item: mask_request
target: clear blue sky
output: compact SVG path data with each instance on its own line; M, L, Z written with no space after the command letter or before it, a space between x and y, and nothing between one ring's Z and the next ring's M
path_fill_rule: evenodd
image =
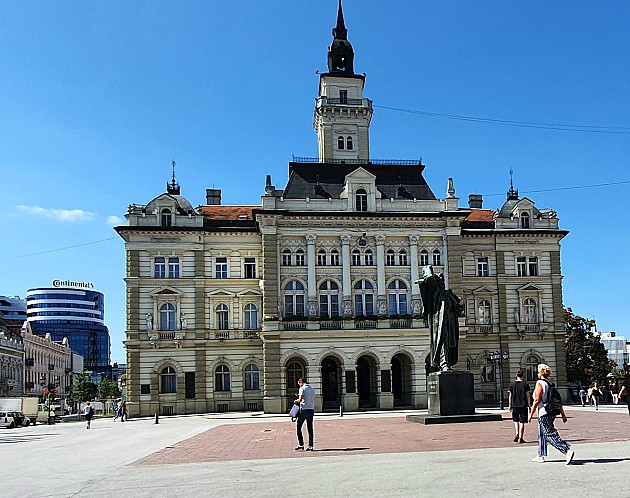
M151 1L47 1L3 2L0 8L0 172L3 182L0 257L0 294L25 296L27 288L49 285L54 278L93 282L105 294L106 320L112 335L112 361L125 361L123 345L125 321L124 246L113 230L132 202L144 204L165 190L174 157L182 192L194 206L205 203L205 187L222 188L224 204L259 204L267 173L279 189L287 182L287 163L293 156L317 156L317 139L311 123L318 82L317 70L326 71L326 53L336 19L337 0ZM600 330L613 330L628 336L626 312L629 293L628 236L625 200L630 184L627 161L630 154L630 28L630 4L623 2L552 1L344 1L344 11L350 40L355 50L355 71L367 73L365 94L380 106L443 114L526 122L599 126L607 134L503 125L400 112L376 106L371 129L371 155L375 158L424 159L428 183L443 198L450 176L464 207L469 193L484 193L484 208L502 206L513 168L515 187L539 206L557 210L561 227L571 231L562 244L565 304L584 317L596 318ZM568 190L536 191L616 182L624 184Z

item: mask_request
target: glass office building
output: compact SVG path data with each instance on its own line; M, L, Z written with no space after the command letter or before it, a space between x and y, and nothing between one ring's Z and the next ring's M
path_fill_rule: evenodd
M32 289L28 290L26 298L27 308L27 318L34 332L43 336L49 333L53 341L60 341L67 337L72 351L84 357L84 366L87 370L100 371L108 369L110 365L110 340L109 331L104 322L104 295L100 292L81 288L69 287L53 287Z

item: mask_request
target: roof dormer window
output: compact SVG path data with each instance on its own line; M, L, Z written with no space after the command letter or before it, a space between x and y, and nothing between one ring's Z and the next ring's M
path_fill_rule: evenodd
M161 226L165 227L169 227L172 226L172 214L170 209L166 208L163 208L161 212Z
M356 211L362 211L364 212L368 210L368 198L366 190L362 189L358 189L355 195L355 199Z
M522 212L520 216L520 222L521 228L528 229L530 228L530 216L528 212Z

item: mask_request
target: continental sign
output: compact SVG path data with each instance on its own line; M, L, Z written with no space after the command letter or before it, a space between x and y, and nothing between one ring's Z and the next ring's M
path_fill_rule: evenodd
M52 284L54 288L55 287L74 287L88 289L93 289L95 284L88 282L78 282L66 280L53 280Z

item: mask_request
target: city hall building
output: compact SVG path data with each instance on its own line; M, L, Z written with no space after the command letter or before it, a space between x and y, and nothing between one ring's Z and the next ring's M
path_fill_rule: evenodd
M124 225L115 228L125 242L127 308L126 337L128 406L132 415L201 413L240 410L287 411L297 391L297 379L304 375L317 391L317 410L393 409L399 407L426 408L430 341L417 283L423 266L432 265L466 307L460 323L459 369L474 372L476 402L495 403L520 368L533 381L538 362L549 363L560 386L566 388L560 241L568 232L560 229L555 211L539 208L510 185L501 210L484 209L481 195L470 195L465 206L459 201L453 179L444 178L436 193L424 180L422 161L372 159L369 147L372 101L364 95L365 76L354 72L354 50L348 39L340 3L334 38L328 52L328 72L321 74L313 118L319 146L318 158L295 158L288 166L288 182L278 189L267 175L261 202L253 206L222 206L220 190L206 189L206 205L194 208L182 194L174 176L166 191L145 204L130 204Z

